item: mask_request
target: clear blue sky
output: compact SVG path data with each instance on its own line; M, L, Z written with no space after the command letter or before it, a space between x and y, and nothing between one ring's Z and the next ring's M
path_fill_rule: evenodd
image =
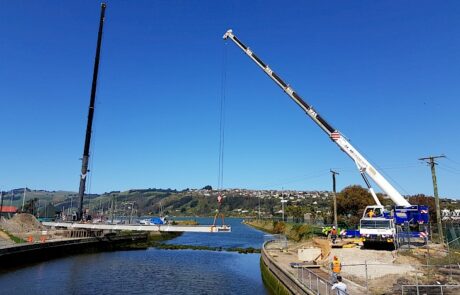
M224 188L331 190L330 167L339 170L338 190L352 184L364 184L353 162L331 142L319 128L233 44L222 41L222 36L229 27L335 127L341 131L404 194L433 193L429 167L417 160L422 156L445 154L449 158L440 160L437 169L440 196L460 199L459 97L460 90L460 1L284 1L281 6L279 1L109 1L106 14L94 126L90 193L135 188L199 188L209 184L216 187L218 171L219 113L223 71L228 76L225 85L226 103ZM4 190L26 186L37 189L77 191L94 60L100 4L96 1L0 1L0 100L1 120L0 187ZM228 63L225 69L221 64L226 51Z

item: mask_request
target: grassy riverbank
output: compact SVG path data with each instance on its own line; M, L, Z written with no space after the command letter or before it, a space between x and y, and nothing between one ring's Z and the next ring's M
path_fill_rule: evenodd
M0 238L7 238L17 244L21 243L25 243L25 240L22 239L12 234L5 230L0 229Z
M197 250L218 251L237 252L242 254L259 253L260 253L260 249L256 249L251 247L247 248L242 248L238 247L234 248L210 247L206 246L182 245L168 244L161 243L157 243L152 246L159 249L176 250L182 250L186 249Z
M264 220L252 220L244 222L247 224L255 228L271 234L284 234L289 239L296 241L301 241L310 239L315 236L322 236L321 228L307 224L288 223L280 221Z
M263 281L265 284L270 290L272 294L281 295L287 295L291 293L286 289L286 288L280 281L279 279L274 276L274 275L264 263L262 257L260 260L260 268Z
M183 250L187 249L192 250L222 251L232 252L236 252L244 254L253 253L260 253L260 249L252 248L253 247L245 248L236 247L234 248L212 247L206 246L184 245L176 244L169 244L163 243L179 236L183 233L150 233L147 240L142 242L137 242L126 245L123 245L129 249L133 250L138 249L145 249L151 247L159 249L172 250Z

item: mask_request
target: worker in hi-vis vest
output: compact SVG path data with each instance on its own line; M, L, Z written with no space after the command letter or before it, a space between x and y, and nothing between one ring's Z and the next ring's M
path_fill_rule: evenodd
M342 265L338 257L336 256L334 256L332 263L331 261L332 277L332 282L335 283L337 282L337 276L340 274Z

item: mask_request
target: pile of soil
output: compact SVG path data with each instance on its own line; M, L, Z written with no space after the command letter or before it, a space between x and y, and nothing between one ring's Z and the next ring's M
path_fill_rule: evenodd
M2 218L0 222L0 227L7 231L11 233L23 233L39 231L44 228L33 215L26 213L15 214L12 219L6 219Z
M330 253L331 253L331 246L329 240L325 239L318 238L314 238L313 241L315 246L321 248L321 252L322 260L328 262Z

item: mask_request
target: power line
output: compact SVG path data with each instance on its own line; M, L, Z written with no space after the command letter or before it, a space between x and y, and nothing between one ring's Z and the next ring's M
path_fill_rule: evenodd
M458 169L454 167L444 164L443 163L443 167L444 167L457 172L460 172L460 169Z
M447 167L439 166L438 168L442 170L456 175L460 175L460 171L452 169L448 169Z
M299 176L294 178L286 179L284 181L273 183L268 183L264 184L261 186L262 188L275 187L287 184L292 183L303 181L309 179L317 178L324 175L328 174L330 172L327 170L323 170L320 172L318 172L314 174L305 175L303 176Z
M456 161L455 161L449 157L445 156L446 159L460 166L460 163Z

